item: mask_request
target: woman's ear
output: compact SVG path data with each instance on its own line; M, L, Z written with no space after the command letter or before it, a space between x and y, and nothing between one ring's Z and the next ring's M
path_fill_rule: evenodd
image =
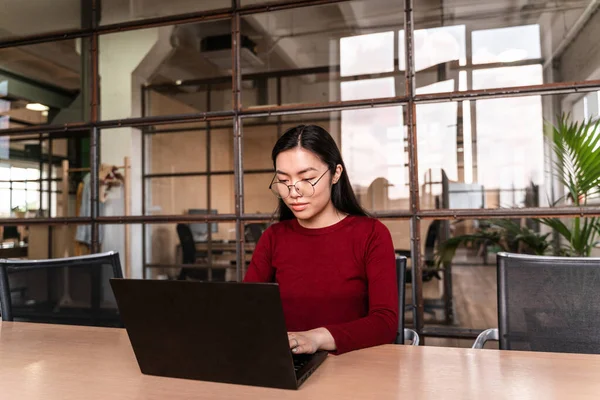
M334 174L332 178L332 184L336 184L339 180L343 171L343 168L339 163L336 167Z

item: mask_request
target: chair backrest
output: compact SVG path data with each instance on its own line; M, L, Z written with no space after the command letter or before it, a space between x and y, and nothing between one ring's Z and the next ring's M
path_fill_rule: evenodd
M196 259L196 250L194 238L191 230L188 224L183 224L179 223L176 227L181 247L182 253L182 264L194 264Z
M536 256L505 253L499 253L497 258L498 290L499 342L501 349L596 354L600 353L600 258Z
M103 326L121 326L116 303L109 282L110 278L123 278L118 252L110 252L74 257L40 260L14 260L0 259L0 308L3 321L23 320L33 322L58 323Z
M404 325L405 303L405 278L407 259L405 256L396 255L396 270L397 274L398 296L398 327L396 339L395 344L404 344Z
M439 238L440 234L441 222L443 221L437 220L433 220L430 225L427 232L424 251L425 252L424 259L425 264L429 266L433 265L435 257L435 248L436 242Z
M251 242L257 243L262 235L263 231L264 224L258 223L250 223L245 225L245 237L246 241Z

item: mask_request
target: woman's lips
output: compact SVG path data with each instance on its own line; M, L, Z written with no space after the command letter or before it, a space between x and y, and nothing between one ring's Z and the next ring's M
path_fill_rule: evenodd
M299 212L304 210L308 207L308 203L293 203L295 204L291 204L291 207L294 211Z

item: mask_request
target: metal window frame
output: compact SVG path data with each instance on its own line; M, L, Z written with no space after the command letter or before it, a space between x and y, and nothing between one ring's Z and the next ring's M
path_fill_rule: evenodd
M378 217L384 219L402 219L410 221L411 253L413 260L413 292L414 326L419 335L449 337L475 337L479 331L471 329L426 328L423 321L422 264L420 226L422 220L442 219L451 220L464 218L473 219L517 217L567 217L600 216L600 207L574 207L503 209L459 209L425 210L420 208L419 201L416 108L418 104L524 96L575 93L600 90L600 80L580 82L560 82L529 86L428 94L416 94L415 87L413 0L404 0L405 62L405 95L397 97L294 105L281 105L280 97L277 106L244 108L241 102L240 35L241 16L252 14L346 2L351 0L298 0L274 1L242 7L240 0L232 0L229 8L129 21L107 25L99 25L100 0L82 0L82 28L36 34L0 40L0 49L78 38L89 38L89 70L91 79L81 84L90 92L88 121L59 125L28 126L0 131L0 136L20 136L35 133L48 140L61 135L86 131L90 133L92 212L90 217L73 217L22 219L16 218L0 219L0 225L37 225L92 224L92 251L99 251L98 228L100 224L142 224L144 232L147 224L188 222L210 222L227 221L236 223L237 279L243 278L244 226L245 221L267 221L272 219L272 214L252 214L244 212L243 181L244 174L253 172L243 170L243 123L246 118L271 116L278 117L277 125L281 128L281 116L401 105L407 108L410 206L409 210L396 210L374 213ZM158 126L175 123L206 122L208 133L211 121L229 121L233 123L233 142L234 166L232 173L234 177L235 212L231 214L207 215L146 215L145 202L142 198L142 216L103 217L98 215L98 183L97 176L100 160L101 129ZM98 43L100 35L154 27L214 20L231 19L233 64L231 77L233 109L224 111L210 111L188 114L104 120L99 119L99 62ZM146 178L154 177L149 174L142 179L142 197L146 192ZM211 174L208 157L206 174ZM142 133L142 147L145 148L145 135ZM144 250L142 257L144 265L146 255ZM142 151L142 165L146 161ZM281 91L279 83L278 98Z

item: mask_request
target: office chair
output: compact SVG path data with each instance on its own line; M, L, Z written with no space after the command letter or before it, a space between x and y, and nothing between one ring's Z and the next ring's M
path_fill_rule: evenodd
M435 245L439 238L439 234L441 226L441 220L433 220L428 229L425 242L424 255L424 264L426 268L423 271L422 278L423 282L428 282L435 278L440 280L439 270L433 269L435 265ZM411 251L399 249L395 250L396 254L402 256L409 258L411 257ZM409 270L406 270L406 275L405 279L407 283L412 283L412 275Z
M20 321L99 326L122 326L109 282L110 278L123 278L118 252L110 252L74 257L38 260L14 260L0 259L0 308L2 321ZM64 273L68 273L72 283L65 288ZM12 299L15 294L18 299ZM62 299L59 293L62 290Z
M444 278L444 290L441 298L434 298L424 299L424 312L434 317L436 316L436 310L441 309L444 313L444 323L449 324L454 323L454 307L452 301L452 277L451 264L445 265L443 271ZM440 232L442 228L442 221L438 220L433 220L428 229L425 241L424 258L424 268L422 274L422 281L427 282L436 279L441 280L440 270L435 267L435 248L437 243L440 239ZM395 254L409 258L411 257L411 250L396 249ZM406 270L405 275L405 279L407 283L412 283L412 274L410 270Z
M258 242L264 231L264 224L260 223L250 223L245 225L245 240L248 242L258 243Z
M497 253L498 300L498 329L489 329L481 333L472 348L483 348L487 340L499 340L499 349L508 350L600 354L600 258L564 257L524 255L507 253Z
M398 291L398 329L395 344L403 344L409 340L413 346L419 346L419 336L416 331L404 327L405 301L405 283L406 257L400 256L396 256L396 267Z
M206 251L197 251L195 241L191 230L188 224L177 224L176 228L180 243L182 254L182 264L198 264L198 260L205 260L209 257ZM208 280L208 270L203 268L182 268L178 276L178 280L187 280L185 279L201 280L205 281ZM225 270L212 270L213 280L225 281Z

